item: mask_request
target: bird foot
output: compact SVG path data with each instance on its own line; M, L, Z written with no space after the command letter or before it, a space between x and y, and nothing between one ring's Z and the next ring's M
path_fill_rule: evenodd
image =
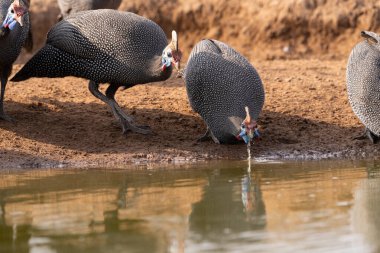
M138 128L147 130L151 131L151 130L150 126L146 125L141 125L136 127L138 127Z
M197 142L203 142L212 140L212 137L209 135L204 135L200 137L197 139Z
M129 131L141 134L146 135L152 134L152 131L150 127L148 126L137 126L133 124L132 123L125 120L123 120L122 125L122 131L124 135L128 135L127 134Z
M352 138L352 140L362 140L367 139L367 138L366 134L362 134L358 136Z
M15 123L15 120L10 117L4 113L0 113L0 120L3 120L8 122Z
M374 134L368 129L366 128L363 134L354 138L354 140L363 140L368 138L372 143L372 144L376 144L380 139L380 137L379 137Z
M367 137L369 138L373 145L374 144L375 144L379 141L380 137L379 137L374 134L369 130L367 130L366 133Z
M212 139L210 132L210 130L208 127L206 131L201 137L200 136L197 140L197 142L203 142L208 141Z
M197 142L203 142L211 140L213 140L215 143L220 144L219 140L213 135L212 131L208 128L207 129L207 130L205 134L199 138L198 137Z

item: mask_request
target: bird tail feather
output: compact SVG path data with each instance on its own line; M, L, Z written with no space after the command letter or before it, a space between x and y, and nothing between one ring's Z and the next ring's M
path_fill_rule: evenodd
M67 70L69 64L64 64L64 59L68 57L68 54L66 54L62 51L50 45L47 45L44 47L24 65L22 69L15 74L11 81L16 82L23 81L28 79L32 77L52 77L50 78L59 77L64 77L68 69Z

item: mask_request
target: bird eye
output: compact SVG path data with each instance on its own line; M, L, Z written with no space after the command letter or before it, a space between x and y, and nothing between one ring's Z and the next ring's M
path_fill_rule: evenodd
M172 53L170 52L168 52L167 55L168 57L172 57Z
M12 8L11 11L12 15L14 12L14 10Z

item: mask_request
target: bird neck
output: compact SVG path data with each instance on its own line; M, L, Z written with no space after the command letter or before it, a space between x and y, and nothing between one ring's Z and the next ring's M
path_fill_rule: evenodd
M2 26L0 28L0 38L4 37L9 34L9 30L10 32L9 28L6 28Z

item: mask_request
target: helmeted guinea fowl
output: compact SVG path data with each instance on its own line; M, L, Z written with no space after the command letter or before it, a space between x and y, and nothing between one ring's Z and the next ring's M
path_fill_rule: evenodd
M7 120L11 119L5 114L3 106L6 85L14 62L17 58L26 39L29 29L29 22L28 5L22 0L0 0L0 19L2 23L0 23L0 62L1 84L0 107L0 119Z
M61 13L58 18L58 20L62 20L61 19L66 17L71 14L82 11L90 10L103 9L118 9L121 3L121 0L58 0L58 3Z
M217 143L235 143L239 138L239 134L243 129L251 131L257 128L256 121L263 107L265 97L262 82L257 72L251 64L242 56L236 51L226 44L216 40L205 39L196 44L192 51L184 72L184 77L188 96L191 106L195 112L199 113L205 122L208 128L206 134L200 140L210 137ZM250 141L243 135L245 143Z
M365 133L374 144L380 140L380 36L375 33L367 31L362 31L361 34L366 40L359 43L354 47L349 57L346 75L348 98L354 112L367 129Z
M83 12L71 15L57 24L48 32L46 45L32 57L12 79L12 81L21 81L33 77L57 77L74 76L89 79L89 89L93 95L109 105L117 119L121 122L124 133L129 130L145 134L150 133L149 129L142 128L135 126L131 118L124 113L113 97L119 87L129 88L135 85L165 80L170 77L174 66L178 69L181 54L178 48L178 42L176 32L171 33L173 37L169 45L165 33L157 24L150 20L133 13L102 9ZM110 83L104 95L98 89L100 83Z

